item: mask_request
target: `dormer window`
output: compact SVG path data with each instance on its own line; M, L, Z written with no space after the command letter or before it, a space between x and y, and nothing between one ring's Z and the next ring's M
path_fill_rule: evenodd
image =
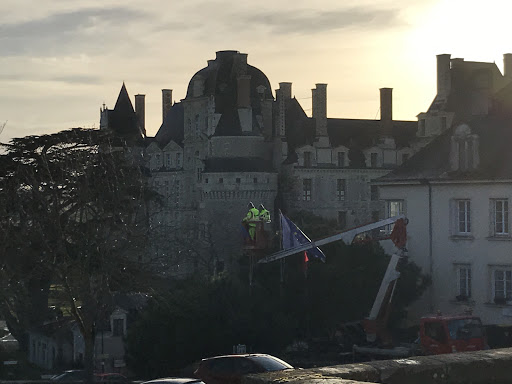
M304 167L311 167L311 160L312 156L311 152L304 152Z
M478 135L472 134L470 127L466 124L462 124L456 128L454 134L451 139L451 162L452 170L457 171L465 171L472 170L478 167L479 163L479 153L478 148L479 140Z

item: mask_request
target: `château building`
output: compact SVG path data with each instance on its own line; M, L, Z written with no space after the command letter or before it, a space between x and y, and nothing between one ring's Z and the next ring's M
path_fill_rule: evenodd
M171 89L162 89L162 124L154 137L146 136L144 95L136 95L134 109L124 83L114 109L101 108L101 128L111 130L130 139L140 151L151 173L151 182L164 198L165 204L154 209L150 219L155 231L177 241L167 241L167 247L158 246L153 252L164 257L175 256L173 273L189 273L202 267L215 274L220 269L234 267L241 254L240 222L247 212L247 204L251 201L257 206L261 203L274 214L280 209L284 211L305 210L337 221L340 230L384 217L388 214L385 203L379 200L377 187L370 185L370 181L385 175L408 159L424 144L425 138L417 138L418 126L417 121L396 121L392 115L392 88L380 89L380 120L333 118L327 116L327 84L316 84L312 92L312 115L308 117L303 107L293 95L291 82L281 82L274 93L266 74L247 63L247 55L236 51L219 51L214 58L191 78L184 98L174 103ZM190 242L183 241L182 233L187 233Z

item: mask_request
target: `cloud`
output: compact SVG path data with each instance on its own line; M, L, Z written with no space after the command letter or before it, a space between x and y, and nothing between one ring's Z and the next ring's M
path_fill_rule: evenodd
M55 82L71 84L100 84L104 79L100 76L83 75L79 74L74 75L50 76L46 74L28 73L26 74L0 74L0 80L7 82L28 82L26 81L35 82Z
M115 33L115 27L112 35L112 26L118 26L121 30L128 27L131 23L145 18L146 14L140 11L136 11L120 8L92 8L55 14L42 18L16 23L0 25L0 55L7 56L25 55L30 56L52 56L94 48L100 51L106 48L107 43L114 44L112 37L120 38Z
M230 20L238 20L236 24L240 27L242 25L249 27L261 27L270 30L271 33L282 34L316 34L336 30L352 28L368 28L375 29L393 27L404 23L399 18L399 10L395 9L372 9L360 7L352 7L354 8L321 11L305 10L268 11L252 13L237 14Z

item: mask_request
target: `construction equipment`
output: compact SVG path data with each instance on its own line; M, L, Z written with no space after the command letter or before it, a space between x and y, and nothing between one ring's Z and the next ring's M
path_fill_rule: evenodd
M480 319L475 316L468 314L457 316L443 316L439 315L423 317L420 322L419 344L403 344L395 347L388 326L388 321L391 310L391 304L397 281L400 275L398 268L400 260L407 257L406 240L406 225L408 221L403 214L358 227L329 237L277 252L261 259L258 263L266 263L274 261L336 241L342 240L349 245L359 236L394 224L393 229L385 238L392 240L397 249L391 257L375 300L370 311L369 316L362 321L347 324L343 331L362 330L356 337L363 333L365 339L358 341L365 345L353 345L353 354L370 358L392 358L405 357L420 354L436 354L477 350L488 348L486 337Z

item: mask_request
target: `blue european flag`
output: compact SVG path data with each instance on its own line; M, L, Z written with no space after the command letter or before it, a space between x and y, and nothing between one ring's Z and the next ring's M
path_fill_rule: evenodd
M293 223L290 219L280 212L280 216L282 232L282 245L284 250L289 249L304 244L311 243L311 240L299 229L297 225ZM317 246L306 251L309 256L319 259L324 263L326 258L324 254Z

